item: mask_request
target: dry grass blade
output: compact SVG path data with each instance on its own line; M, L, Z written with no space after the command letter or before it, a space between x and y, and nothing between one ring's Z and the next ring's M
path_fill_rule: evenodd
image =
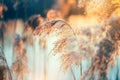
M81 62L82 58L80 54L73 51L69 52L65 54L64 54L61 56L62 62L63 63L61 67L64 72L70 67L74 65L79 65Z

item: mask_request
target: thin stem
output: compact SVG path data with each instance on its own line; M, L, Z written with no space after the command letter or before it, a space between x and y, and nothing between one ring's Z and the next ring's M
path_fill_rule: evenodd
M74 80L76 80L76 78L72 68L70 68L72 75Z
M80 64L80 74L82 77L82 61Z
M5 57L5 55L1 47L0 47L2 52L2 56L4 60L8 71L10 76L9 80L12 80L12 76L8 65L7 61Z

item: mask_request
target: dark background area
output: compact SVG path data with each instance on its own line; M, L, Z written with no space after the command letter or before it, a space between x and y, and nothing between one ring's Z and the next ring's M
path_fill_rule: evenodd
M0 3L6 5L7 9L7 11L3 11L3 18L4 20L15 19L19 19L26 20L31 16L37 14L41 14L42 17L46 17L46 14L49 9L56 8L57 0L0 0ZM69 13L68 11L67 17L71 15L72 14L76 14L74 15L81 14L83 15L84 13L84 9L80 8L77 7L77 4L71 7ZM64 0L66 2L70 0ZM78 0L75 1L78 2Z
M47 15L45 15L47 11L47 10L51 9L54 4L55 4L55 0L1 0L1 3L6 5L8 9L8 10L3 12L4 17L5 21L7 19L12 19L19 18L24 19L24 20L28 18L32 15L36 14L40 14L44 17Z

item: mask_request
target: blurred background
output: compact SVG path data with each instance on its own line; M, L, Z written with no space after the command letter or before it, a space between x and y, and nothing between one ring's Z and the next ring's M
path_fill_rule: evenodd
M4 74L0 76L0 80L5 75L8 79L6 80L82 80L85 76L85 80L89 80L91 77L91 80L98 80L99 76L101 79L99 80L120 80L120 64L119 66L120 56L116 53L120 53L119 44L120 46L120 0L0 0L0 45L1 49L0 56L0 60L2 64L0 64L0 71L4 70L8 72L13 79L10 79L8 75ZM54 46L56 48L55 42L62 43L64 48L64 43L66 39L68 48L64 50L69 49L69 51L62 51L58 49L60 51L60 54L52 55L54 54L48 54L53 50ZM48 23L51 24L56 24L50 28L43 25ZM41 35L36 35L33 33L36 33L41 31ZM61 70L61 66L65 67L65 72ZM60 36L56 35L58 30L62 32L58 35ZM54 23L55 20L64 20L59 22L60 21ZM109 61L113 66L109 65ZM75 51L70 50L75 48ZM89 74L85 73L89 71ZM53 35L49 35L49 33L52 34ZM96 77L96 72L98 74ZM53 30L57 28L57 30ZM106 72L109 71L109 73ZM42 30L41 28L42 25Z
M40 14L44 17L46 17L46 13L47 13L49 9L56 9L61 11L62 12L62 16L65 17L67 17L71 14L83 14L84 10L77 6L78 4L78 0L1 0L1 3L5 5L6 5L7 9L8 10L4 12L4 19L13 19L17 18L26 19L30 17L31 15Z

